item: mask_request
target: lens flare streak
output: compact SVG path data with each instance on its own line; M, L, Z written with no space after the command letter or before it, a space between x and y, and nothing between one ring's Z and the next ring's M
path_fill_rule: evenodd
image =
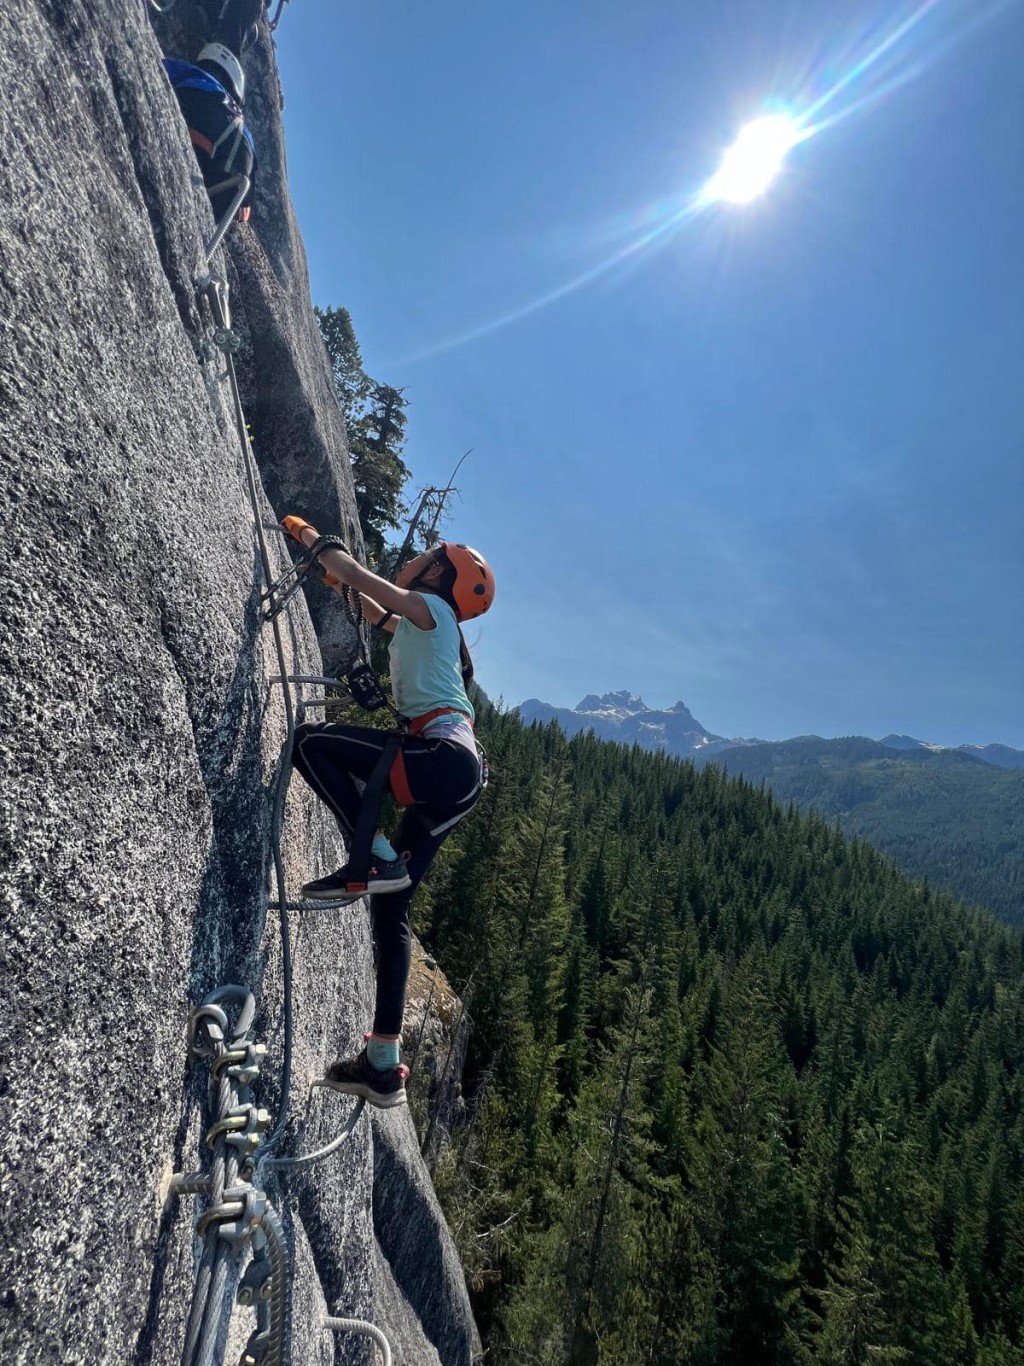
M941 0L925 0L922 4L877 45L873 50L857 63L812 105L802 113L800 121L808 126L816 115L852 84L863 76L904 37L914 28L939 4ZM817 129L809 128L808 135Z
M491 334L511 324L516 323L607 275L634 257L650 249L676 232L684 222L700 211L702 204L698 198L689 197L681 206L673 210L665 219L601 262L542 295L519 307L424 351L404 358L406 363L414 363L429 359Z
M765 116L746 125L741 130L734 144L724 155L720 169L707 184L700 198L706 204L722 201L740 204L748 203L765 191L779 172L787 155L804 136L795 120L783 114Z
M900 72L894 72L875 90L866 92L821 119L817 118L842 94L849 90L890 53L937 8L941 0L925 0L808 106L800 110L766 112L743 128L733 146L725 154L718 172L697 193L679 197L659 211L658 221L604 260L515 309L404 359L407 364L430 359L492 334L522 320L592 284L634 259L666 244L690 220L725 203L745 204L764 191L782 168L789 154L799 145L874 104L920 74L929 63L921 54ZM948 38L939 47L947 48L954 39Z

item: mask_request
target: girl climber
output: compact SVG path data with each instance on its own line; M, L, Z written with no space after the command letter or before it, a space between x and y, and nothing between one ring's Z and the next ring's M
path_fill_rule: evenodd
M407 1068L400 1064L399 1048L410 959L410 905L414 892L447 835L474 806L482 789L482 764L473 733L474 709L466 693L474 671L459 623L485 613L494 601L494 575L485 560L468 546L448 542L407 562L391 583L364 568L342 549L326 549L318 558L327 574L359 591L366 619L392 634L389 652L394 705L409 724L391 774L391 787L405 811L391 841L377 828L367 878L377 965L375 1018L362 1052L333 1063L321 1084L387 1108L404 1103ZM362 797L354 779L368 780L382 754L387 732L363 727L324 723L301 725L296 732L292 764L333 812L350 843ZM348 865L303 887L305 898L337 901L362 894L351 890ZM285 520L291 534L309 548L319 537L314 527L291 516Z

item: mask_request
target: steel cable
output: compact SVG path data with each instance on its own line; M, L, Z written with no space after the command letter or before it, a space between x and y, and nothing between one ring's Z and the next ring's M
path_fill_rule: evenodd
M255 998L245 989L234 985L218 988L189 1016L189 1055L211 1057L210 1117L213 1121L206 1133L206 1144L212 1151L209 1174L178 1174L171 1183L172 1194L205 1194L208 1206L197 1223L197 1233L204 1240L186 1327L181 1366L214 1366L219 1359L219 1339L224 1317L227 1281L233 1257L251 1235L260 1218L262 1195L256 1201L250 1181L241 1178L242 1163L270 1118L252 1100L251 1083L258 1074L262 1048L247 1039L255 1016ZM227 1039L227 1017L219 1002L242 1001L238 1017Z
M392 1366L392 1356L389 1342L383 1332L373 1324L355 1319L326 1316L322 1320L324 1327L336 1332L352 1332L371 1338L381 1351L383 1359L383 1366Z
M283 1055L277 1123L261 1146L263 1158L279 1143L285 1132L290 1098L293 1040L292 964L289 907L281 842L295 731L295 711L278 612L269 612L274 641L286 719L286 734L275 788L271 819L271 845L278 895L282 956ZM274 584L259 498L259 484L249 440L232 352L237 343L231 328L227 283L214 277L204 282L217 327L217 343L224 354L264 580L269 591ZM290 1328L289 1259L284 1229L275 1210L268 1204L261 1217L272 1266L271 1317L267 1360L268 1366L288 1366L290 1355ZM230 1253L226 1248L220 1257L215 1249L203 1278L207 1283L202 1299L199 1366L212 1366L221 1318ZM359 1320L324 1320L337 1331L352 1331L372 1338L383 1350L386 1366L391 1366L391 1352L386 1336L375 1325ZM305 1159L273 1159L273 1166L294 1166L320 1160L336 1150L350 1133L363 1108L361 1101L355 1108L344 1131L326 1148ZM238 1171L229 1158L226 1171L210 1178L211 1210L225 1189L232 1189ZM357 631L363 617L358 595L349 591L342 598ZM206 1239L200 1270L203 1274L210 1242L222 1248L222 1238ZM184 1357L185 1366L192 1366L192 1358Z
M271 846L277 886L282 948L282 972L283 1052L278 1120L264 1146L265 1153L271 1151L281 1139L287 1119L290 1096L293 1021L290 922L284 865L280 838L283 826L284 805L291 776L291 759L295 730L295 710L279 619L272 615L271 623L286 718L286 733L275 788L271 819ZM223 347L237 428L242 451L248 492L255 524L258 548L265 582L269 587L274 581L260 507L258 485L233 358L229 349ZM207 291L218 327L230 332L230 312L227 306L227 284L219 280L211 280Z

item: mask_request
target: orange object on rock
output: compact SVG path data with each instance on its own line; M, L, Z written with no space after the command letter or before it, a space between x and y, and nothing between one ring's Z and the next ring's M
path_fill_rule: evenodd
M282 520L282 524L289 534L301 544L305 544L302 540L302 532L306 527L315 532L317 531L310 523L299 517L294 515L287 515Z

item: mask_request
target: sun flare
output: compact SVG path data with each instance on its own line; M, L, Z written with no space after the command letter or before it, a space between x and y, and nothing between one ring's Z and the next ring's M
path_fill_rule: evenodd
M766 190L779 172L787 154L802 138L801 130L793 119L782 113L758 118L741 129L734 144L724 154L720 168L705 187L703 197L706 202L724 201L739 204L748 203Z

